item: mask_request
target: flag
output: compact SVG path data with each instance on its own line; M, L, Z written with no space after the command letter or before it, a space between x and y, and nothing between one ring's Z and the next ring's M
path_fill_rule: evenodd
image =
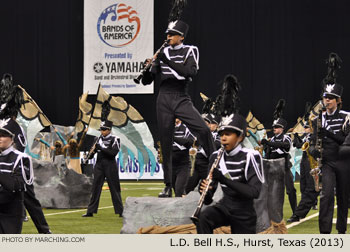
M304 119L299 117L295 126L290 131L293 133L298 133L300 134L305 132L304 127L304 126L306 123ZM312 108L309 115L309 121L313 121L319 114L319 112L322 107L322 105L321 101L318 101Z
M259 143L266 135L266 131L263 124L253 115L251 111L250 110L246 118L247 126L247 138L244 142L244 143L247 148L258 149L260 148Z
M77 120L75 126L75 132L78 133L83 131L88 125L89 124L92 111L93 107L90 103L87 102L88 93L85 93L79 97L79 111Z
M36 134L44 128L48 126L52 125L50 121L42 111L40 108L28 93L21 86L17 86L22 89L24 99L24 103L21 107L18 115L16 119L18 123L19 123L26 133L27 143L26 148L26 152L31 156L35 158L39 158L38 155L31 152L31 147L33 143Z
M121 142L121 148L118 156L121 167L125 167L130 158L133 168L139 169L139 178L141 178L145 170L145 165L150 165L151 177L156 170L156 151L154 147L154 143L153 138L146 123L141 115L133 106L129 104L122 97L116 96L116 97L109 95L101 86L98 91L96 103L90 120L88 134L98 136L100 135L99 129L101 121L102 104L107 101L110 107L110 111L108 115L107 119L113 122L112 133L120 138ZM88 115L84 114L87 116L83 121L87 121Z

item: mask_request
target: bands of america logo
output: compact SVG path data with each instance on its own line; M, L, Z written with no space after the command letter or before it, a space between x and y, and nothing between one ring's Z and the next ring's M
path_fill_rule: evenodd
M133 42L136 38L139 33L141 27L141 23L137 13L132 6L128 6L123 3L119 3L110 6L105 9L101 14L98 20L97 25L97 31L100 38L103 42L109 46L117 48L123 47Z
M102 63L100 62L98 62L93 65L93 69L95 72L96 73L101 73L103 71L104 67Z

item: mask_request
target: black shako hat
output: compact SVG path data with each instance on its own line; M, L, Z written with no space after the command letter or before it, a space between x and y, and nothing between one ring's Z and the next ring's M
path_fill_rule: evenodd
M111 130L113 125L113 123L111 121L107 120L105 121L103 121L101 122L99 130Z
M247 124L246 120L244 117L237 113L236 113L225 117L223 117L220 123L218 133L219 133L225 130L229 130L231 131L238 132L241 134L246 134Z
M210 113L208 116L212 124L219 124L220 122L220 117L217 115Z
M204 113L201 115L204 120L205 121L210 124L211 122L209 115L210 114Z
M332 95L337 97L341 97L343 92L343 86L337 83L332 83L334 84L324 84L323 87L323 97L327 96L328 95Z
M168 25L168 27L165 33L168 34L168 33L172 33L177 34L181 36L186 37L187 33L188 33L189 27L186 23L180 20L175 20L177 21L171 21Z
M281 128L286 129L287 125L287 121L283 118L282 117L283 111L286 103L284 99L279 99L279 100L275 108L275 110L273 114L273 122L272 127L278 128L279 127L283 127Z
M322 96L324 97L328 95L336 96L337 97L341 97L343 92L343 86L338 83L337 84L338 71L341 67L342 60L341 59L336 53L332 52L329 55L328 59L326 61L327 66L328 64L327 74L325 78L323 79L322 84L323 82L322 89Z
M206 121L211 124L219 124L220 120L220 117L214 114L210 113L209 114L205 113L201 115L203 116L201 117L205 120L203 121Z
M8 119L1 119L0 122L0 133L7 135L13 139L18 130L19 126L17 122L10 118L6 118Z
M273 121L273 123L272 127L276 127L274 128L282 127L280 128L286 129L287 125L287 121L281 117Z

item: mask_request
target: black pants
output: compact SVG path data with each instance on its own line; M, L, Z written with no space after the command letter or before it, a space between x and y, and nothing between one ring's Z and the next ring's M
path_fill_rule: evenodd
M337 216L336 229L341 233L345 233L347 229L347 222L349 202L350 180L350 160L349 159L343 160L337 162L335 169L336 179L336 187L337 209Z
M212 234L214 229L223 226L231 226L231 233L236 234L252 234L256 233L256 225L257 217L253 206L250 208L238 208L233 210L229 210L224 206L219 203L215 204L217 205L209 206L202 210L199 217L199 221L196 226L197 232L199 234Z
M119 176L116 163L113 159L112 161L108 160L102 160L97 162L94 168L93 173L94 176L93 181L92 190L92 194L88 208L86 213L97 213L101 192L106 177L109 188L114 208L115 214L123 214L123 207L121 195L120 191L121 191L120 187Z
M317 198L320 192L316 192L315 189L314 181L311 175L310 174L310 165L307 156L303 154L303 157L301 161L300 168L300 188L302 193L301 195L301 199L294 213L294 215L304 219L312 207L316 204L317 204Z
M36 227L38 231L38 233L44 234L49 232L50 231L49 227L42 210L40 202L39 202L35 196L34 187L33 185L27 185L27 190L24 194L24 205L28 212Z
M157 113L158 127L162 151L163 159L164 183L168 186L172 186L172 150L174 126L175 118L179 118L197 138L203 147L206 153L209 155L214 151L214 143L211 132L198 111L193 105L189 96L184 93L167 93L160 91L160 92L157 98Z
M187 185L189 177L190 171L190 163L188 162L183 163L179 162L180 163L173 163L172 181L172 185L175 192L175 197L180 197L185 194L185 189Z
M321 234L327 234L331 233L332 229L332 224L334 209L334 192L336 180L336 176L335 172L336 162L327 162L323 164L321 169L322 173L322 190L320 198L319 222L319 229Z
M24 209L23 200L23 193L15 193L17 194L12 201L4 203L0 202L0 234L20 234L22 230L23 220L23 213Z
M196 159L194 171L192 175L191 177L190 175L186 188L186 194L194 190L201 180L206 178L208 174L208 159Z
M294 213L297 206L297 201L296 190L294 186L293 175L291 171L289 166L286 165L285 172L285 179L286 193L287 193L290 205L293 212Z

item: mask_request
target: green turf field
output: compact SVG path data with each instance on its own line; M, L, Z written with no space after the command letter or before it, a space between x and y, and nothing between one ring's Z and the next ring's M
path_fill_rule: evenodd
M103 190L100 201L99 212L91 218L82 218L81 215L85 213L87 209L43 209L45 215L48 223L53 233L58 234L119 234L122 227L123 221L119 215L115 215L109 191L107 190ZM155 181L157 182L121 182L123 203L127 197L137 197L152 196L157 197L158 193L163 189L163 183ZM317 217L318 210L311 210L308 216L316 215L314 217L288 229L288 233L293 234L318 234L318 215ZM25 234L36 234L37 230L29 217L29 221L24 223L22 233ZM284 212L284 219L286 220L292 215L287 196L285 197ZM299 191L299 183L295 183L296 188L298 191L298 202L301 197ZM334 223L332 233L337 233ZM335 213L334 217L336 217L336 209Z

